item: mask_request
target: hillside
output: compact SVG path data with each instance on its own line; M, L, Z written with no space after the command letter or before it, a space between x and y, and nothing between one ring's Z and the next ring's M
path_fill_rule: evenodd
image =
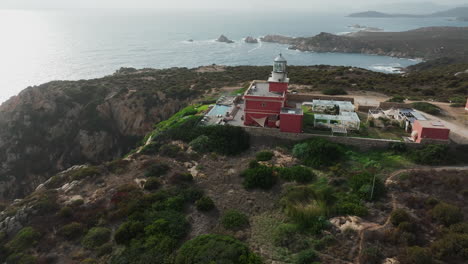
M224 67L220 66L197 69L176 68L163 70L147 70L124 69L113 75L89 81L53 82L29 88L0 107L0 160L0 200L10 200L23 197L57 172L75 165L87 163L98 164L124 155L152 129L152 125L169 117L187 104L201 100L213 100L221 93L220 89L226 86L234 86L241 87L250 80L266 78L271 70L270 66L257 67L253 66ZM424 64L405 75L386 74L348 67L316 66L291 66L291 76L294 84L311 91L321 91L334 88L351 91L373 91L393 95L402 95L419 99L436 99L444 101L452 100L456 97L465 97L468 89L468 74L455 74L468 70L468 64L453 64L452 60L449 67L445 61L438 64Z
M226 126L201 127L197 125L207 106L199 104L183 109L167 121L156 124L153 136L141 151L125 158L92 166L77 166L53 176L28 196L9 205L0 214L0 261L10 263L129 263L202 264L215 262L240 264L285 263L395 263L409 264L421 258L447 263L464 263L466 259L466 223L463 219L468 213L468 209L463 199L468 177L466 169L451 167L423 167L415 165L457 165L459 155L467 149L451 150L444 146L428 146L420 150L410 150L397 143L384 150L363 151L317 139L278 146L273 138L268 145L258 144L239 128Z
M313 37L299 37L295 38L289 37L270 35L265 36L261 41L278 43L290 45L290 49L294 49L302 51L359 53L409 58L423 58L427 60L435 59L445 57L462 58L468 60L468 27L432 27L400 32L365 32L363 31L346 35L335 35L328 33L322 33Z

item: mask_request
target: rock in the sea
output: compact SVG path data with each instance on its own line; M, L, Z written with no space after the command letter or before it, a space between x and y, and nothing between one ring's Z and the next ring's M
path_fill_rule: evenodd
M245 43L251 43L253 44L258 43L258 39L254 38L250 36L249 36L245 38Z
M194 42L194 40L192 39L190 39L186 41L190 42Z
M234 43L234 41L230 40L230 39L223 35L222 35L216 40L219 42L230 43Z

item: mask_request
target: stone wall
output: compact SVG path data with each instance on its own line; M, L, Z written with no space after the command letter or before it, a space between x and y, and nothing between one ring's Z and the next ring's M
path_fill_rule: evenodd
M292 133L285 133L281 132L277 129L271 128L245 127L243 128L251 135L251 144L254 146L267 146L284 144L285 145L312 138L323 138L333 142L355 147L359 148L361 150L380 149L384 149L388 147L390 143L399 142L403 143L403 142L395 140L375 139L368 138L348 137L341 136L321 135L301 133L300 134ZM405 143L409 148L418 148L424 145L422 144L406 142Z
M382 110L387 110L392 108L399 109L412 108L412 105L410 104L401 103L393 102L381 102L379 106L379 108L384 109Z

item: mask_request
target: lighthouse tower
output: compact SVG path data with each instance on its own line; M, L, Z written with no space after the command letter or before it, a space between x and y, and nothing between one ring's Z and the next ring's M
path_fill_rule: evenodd
M279 54L279 55L274 61L273 70L268 80L270 93L271 92L278 92L282 93L287 91L289 82L289 79L287 75L287 63L286 59L281 55L283 54Z

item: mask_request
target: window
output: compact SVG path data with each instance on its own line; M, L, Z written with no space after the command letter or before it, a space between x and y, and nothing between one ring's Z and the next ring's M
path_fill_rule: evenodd
M262 102L261 105L262 107L266 107L268 105L264 102Z

